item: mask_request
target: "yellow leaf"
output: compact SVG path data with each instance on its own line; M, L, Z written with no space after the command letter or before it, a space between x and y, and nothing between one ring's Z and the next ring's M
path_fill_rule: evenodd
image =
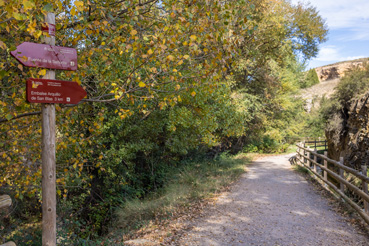
M147 53L150 55L154 53L153 52L150 48Z
M23 3L24 9L28 10L26 9L31 9L35 7L35 4L32 2L28 0L23 0Z
M34 33L34 37L38 38L37 39L42 35L42 31L40 30L39 30Z
M139 87L145 87L147 85L145 83L141 82L139 83Z
M197 94L196 93L194 90L191 94L192 98L193 97Z
M15 12L14 11L13 16L16 20L21 20L22 18L22 17L19 13Z
M137 31L133 29L130 33L133 37L134 36L137 34Z
M71 15L74 16L76 15L76 11L75 7L73 7L70 12Z
M2 49L6 49L7 46L6 45L4 42L0 41L0 46ZM0 0L0 1L1 1L2 0ZM1 5L0 4L0 6L1 6Z
M43 69L39 71L38 74L42 76L45 76L46 74L46 69Z
M176 72L174 73L178 72L177 69L173 69L173 72Z
M61 190L57 190L57 193L60 197L61 193Z
M84 3L81 1L75 1L74 3L77 8L79 7L83 7Z
M196 41L197 37L195 35L191 35L190 38L192 41Z
M181 88L179 84L176 85L176 90L179 90Z
M178 62L178 66L179 65L183 64L183 60L181 60Z
M189 55L186 55L182 57L187 60L188 58L189 60Z
M175 60L173 59L175 58L171 55L167 56L167 59L171 61Z
M4 4L4 0L0 0L0 6L3 6Z

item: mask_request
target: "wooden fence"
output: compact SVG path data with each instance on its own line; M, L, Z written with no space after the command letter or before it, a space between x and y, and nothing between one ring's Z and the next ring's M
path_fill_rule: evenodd
M1 195L0 198L0 209L6 208L11 206L12 202L11 198L9 197L11 196L5 195ZM15 246L17 245L13 242L7 242L7 243L0 245L1 246Z
M303 141L302 144L303 142L303 147L314 147L314 149L318 149L319 148L324 147L324 150L327 150L328 148L327 144L327 140L309 140L307 141Z
M297 144L297 163L307 168L318 178L331 188L334 192L341 196L351 207L355 209L366 222L369 226L369 199L368 190L369 178L367 175L367 166L362 166L362 170L359 171L351 168L344 165L344 160L342 156L338 162L327 157L327 151L324 151L324 155L318 154L316 148L312 149L308 147L305 147L303 143ZM353 201L347 194L349 190L362 199L357 202ZM360 185L356 185L346 179L349 176L360 182ZM336 181L338 185L331 182ZM315 142L315 147L318 147Z

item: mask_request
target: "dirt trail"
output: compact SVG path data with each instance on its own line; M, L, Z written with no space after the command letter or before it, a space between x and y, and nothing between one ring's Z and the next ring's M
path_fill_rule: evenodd
M186 231L176 242L172 242L172 245L204 245L208 246L241 245L301 245L331 245L338 246L369 245L369 239L347 223L343 217L332 210L327 200L314 190L313 186L297 173L292 170L288 161L289 155L281 156L265 157L256 161L248 168L248 172L233 187L231 191L221 196L214 207L209 208L199 218L195 220L190 230Z

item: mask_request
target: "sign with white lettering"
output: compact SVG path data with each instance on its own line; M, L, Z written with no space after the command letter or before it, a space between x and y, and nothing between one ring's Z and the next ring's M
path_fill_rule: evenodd
M44 44L40 44L27 42L20 44L15 51L10 51L11 55L17 59L21 63L25 66L32 67L38 67L51 69L70 70L77 70L77 53L76 49L72 48L62 47Z
M82 100L87 94L85 90L76 82L56 80L30 78L27 81L26 87L27 91L27 101L31 103L47 103L70 104L76 104Z

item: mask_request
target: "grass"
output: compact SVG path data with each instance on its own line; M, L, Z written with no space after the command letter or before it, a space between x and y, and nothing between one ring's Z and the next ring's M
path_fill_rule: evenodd
M294 165L293 168L294 170L302 174L307 175L309 174L309 170L306 168L299 165Z
M118 226L129 230L134 229L138 229L154 220L169 218L176 213L178 209L191 205L193 202L213 197L222 190L240 177L241 174L245 172L245 165L251 162L252 157L245 154L241 154L232 157L223 153L218 160L206 160L185 162L178 172L172 174L172 178L170 182L165 185L159 192L143 200L133 200L125 203L124 207L118 210L117 214L118 220Z

